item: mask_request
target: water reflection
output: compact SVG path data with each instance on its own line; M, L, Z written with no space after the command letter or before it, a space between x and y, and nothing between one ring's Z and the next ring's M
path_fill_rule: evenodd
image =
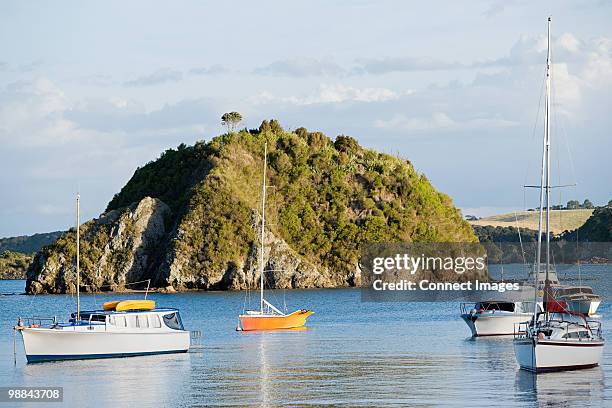
M24 365L21 371L22 375L16 383L24 386L51 385L64 386L64 403L73 406L83 406L94 399L99 407L112 406L122 402L133 401L136 394L139 406L168 406L177 401L176 388L188 381L191 364L190 354L186 353L123 358L50 362ZM95 382L95 393L91 388L86 394L80 391L90 388L88 382ZM104 381L96 380L103 377Z
M259 339L260 373L260 395L262 399L262 406L269 406L270 402L270 387L271 389L270 370L266 350L268 346L268 339L265 332L260 334Z
M578 406L595 405L604 400L605 385L603 369L598 367L593 369L583 370L536 374L521 370L517 370L515 381L516 398L520 401L537 402L539 406Z
M2 303L3 312L0 316L0 386L17 385L61 385L65 387L67 406L115 407L120 406L150 407L247 406L322 406L492 406L583 405L605 406L612 398L612 388L603 375L612 372L612 352L608 343L604 350L603 367L598 369L535 376L517 369L511 337L464 339L470 331L459 318L457 303L360 303L358 290L330 290L293 291L290 298L300 305L316 305L316 313L309 322L310 329L273 332L235 332L237 311L242 309L244 293L194 293L153 295L158 304L179 307L185 326L203 333L202 348L186 354L26 365L22 345L19 338L17 367L13 365L12 328L17 316L35 314L39 311L64 316L74 305L70 296L11 296L11 301ZM599 309L605 317L612 312L612 305L604 302ZM612 328L604 324L605 337L612 338ZM10 288L4 289L0 281L0 292L10 292Z

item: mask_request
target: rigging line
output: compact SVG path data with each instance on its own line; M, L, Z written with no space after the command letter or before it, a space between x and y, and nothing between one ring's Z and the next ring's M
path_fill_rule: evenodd
M561 186L560 146L559 148L560 143L558 142L554 144L556 149L557 173L557 185ZM552 125L554 125L555 135L560 134L559 129L560 117L557 113L558 109L552 109L553 117ZM552 87L551 91L552 95L552 102L553 106L560 106L557 99L557 92L555 87ZM559 230L563 233L563 211L558 211L558 216ZM551 79L553 84L555 83L556 71L551 67ZM562 196L563 192L559 188L559 204L562 204Z
M526 261L525 253L522 240L520 226L518 221L518 217L516 211L514 212L516 225L517 227L519 240L521 249L521 253L523 258L523 264L525 265L527 264Z
M30 305L30 307L32 307L34 299L35 299L36 295L36 293L34 293L34 295L31 300Z
M539 121L538 121L541 110L544 86L546 81L546 69L544 69L544 73L543 78L541 84L539 95L538 109L537 109L531 136L530 143L533 143ZM522 184L527 184L527 178L530 171L531 161L527 159L527 165L525 170L524 179L524 183ZM525 190L524 193L525 195Z

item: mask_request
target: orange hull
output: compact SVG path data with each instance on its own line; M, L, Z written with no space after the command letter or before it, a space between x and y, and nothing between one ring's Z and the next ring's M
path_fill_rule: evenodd
M284 316L274 315L239 315L240 326L243 331L260 330L289 329L296 328L304 326L308 317L315 312L303 309Z

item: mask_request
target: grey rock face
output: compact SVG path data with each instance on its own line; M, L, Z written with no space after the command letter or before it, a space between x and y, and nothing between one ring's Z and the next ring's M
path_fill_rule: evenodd
M202 271L196 276L186 276L182 271L189 257L181 251L173 249L168 252L166 259L166 263L161 269L167 284L179 290L187 288L238 290L258 288L260 280L261 251L259 241L250 244L248 254L244 262L237 264L230 264L226 270L210 271ZM264 275L266 288L303 288L349 286L346 281L338 282L331 278L332 274L325 269L317 267L295 251L282 239L266 229L264 239ZM258 229L258 216L254 211L251 228ZM175 239L180 239L181 234L178 230Z
M158 199L146 197L139 202L121 210L112 211L82 226L81 247L81 289L85 291L116 290L125 289L125 284L147 279L150 275L150 269L154 263L156 251L166 234L165 221L171 213L169 207ZM31 293L63 293L75 291L76 273L75 269L76 243L75 231L71 230L51 245L42 249L35 257L27 272L26 292Z

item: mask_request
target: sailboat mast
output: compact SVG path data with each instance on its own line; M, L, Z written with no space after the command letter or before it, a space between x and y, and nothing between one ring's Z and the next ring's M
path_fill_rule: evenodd
M546 223L547 249L547 272L548 270L548 245L549 234L548 236L549 222L548 210L549 204L548 186L549 168L548 164L549 150L549 142L548 138L549 134L549 124L548 115L549 111L550 69L550 25L551 19L549 16L547 31L548 45L546 75L546 91L545 114L545 129L543 143L541 165L540 191L539 206L538 231L538 236L536 258L535 264L536 268L534 279L534 290L535 294L534 305L534 319L537 319L538 305L537 307L539 280L541 269L542 239L543 225L544 221L543 217L545 196L546 189L547 213ZM545 280L548 281L548 274Z
M551 19L549 16L548 21L547 46L546 92L545 119L546 160L546 245L546 265L545 290L546 302L548 302L549 293L550 249L550 175L551 171L550 160L550 129L551 95Z
M264 146L264 159L263 172L262 195L262 201L261 224L261 240L260 242L261 246L260 251L261 255L260 266L260 309L262 314L264 311L264 299L263 295L264 287L264 239L265 217L266 186L267 153L267 141Z
M76 288L77 300L76 321L80 321L80 195L81 194L77 193L76 202Z

